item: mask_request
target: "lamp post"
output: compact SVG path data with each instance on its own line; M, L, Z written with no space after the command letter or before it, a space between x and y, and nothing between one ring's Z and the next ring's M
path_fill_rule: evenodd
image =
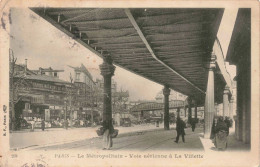
M65 108L64 121L64 127L66 130L66 123L67 109L67 104L65 100L64 104L65 102Z
M70 74L70 85L71 87L69 93L69 114L71 114L72 104L72 93L73 89L72 91L73 87L73 79L71 73ZM70 117L70 119L71 119L71 118Z

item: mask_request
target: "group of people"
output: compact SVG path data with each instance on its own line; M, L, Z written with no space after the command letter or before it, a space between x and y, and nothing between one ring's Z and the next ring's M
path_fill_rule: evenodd
M231 120L227 117L226 116L224 121L224 118L220 116L219 118L214 119L211 134L211 139L212 139L215 146L218 150L225 150L227 147L227 138L229 134L229 128L232 127L232 120ZM185 131L186 125L184 121L179 117L177 119L176 126L177 136L175 142L178 143L180 135L181 137L182 135L182 141L185 142ZM191 125L192 131L194 132L196 124L196 120L192 119L190 123Z
M227 147L227 137L229 133L229 129L232 125L232 123L227 117L224 121L223 117L220 117L216 120L215 118L213 123L212 130L211 139L213 139L214 143L216 148L220 150L225 150ZM113 143L112 139L112 135L114 132L114 128L112 122L113 121L106 120L104 121L103 122L103 150L108 150L112 147ZM175 141L177 144L179 141L180 135L182 138L182 140L185 144L185 133L186 123L179 117L177 117L176 126L177 135ZM195 119L190 119L192 120L190 122L193 133L195 130L196 125L196 121Z
M31 122L31 131L34 131L36 122L36 118L33 118ZM40 120L41 124L41 128L43 132L45 129L45 120L43 119Z
M110 150L113 145L112 136L112 135L114 132L114 128L112 122L113 121L106 120L104 121L103 122L103 150ZM185 132L184 128L186 128L186 124L179 116L177 119L176 126L177 136L175 142L178 143L180 135L181 137L182 135L182 141L185 142L185 136L184 138ZM195 128L196 127L193 127L193 132Z

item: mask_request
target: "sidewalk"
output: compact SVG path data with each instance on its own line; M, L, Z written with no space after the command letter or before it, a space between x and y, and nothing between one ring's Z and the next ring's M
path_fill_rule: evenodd
M235 135L235 128L233 127L234 128L230 128L228 139L228 146L226 150L227 151L251 151L249 150L249 146L248 144L244 144L243 142L236 140ZM208 152L216 152L217 150L215 148L214 144L211 139L207 139L203 138L203 133L200 134L200 139L203 145L205 151Z
M41 129L37 129L33 132L30 132L30 130L15 131L15 132L10 133L10 149L14 150L18 150L32 147L43 146L55 145L59 144L68 143L76 141L98 137L95 131L99 128L97 127L88 127L86 128L69 128L68 130L61 128L50 128L43 131ZM119 130L119 135L121 136L122 134L138 132L145 131L158 130L163 129L163 125L161 123L160 127L156 127L155 125L146 124L144 125L136 125L132 127L116 127L114 128ZM175 126L171 126L172 129Z

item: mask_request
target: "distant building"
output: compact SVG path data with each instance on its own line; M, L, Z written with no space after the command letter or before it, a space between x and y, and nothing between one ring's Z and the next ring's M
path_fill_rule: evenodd
M103 91L104 84L104 80L102 79L96 79L96 84L99 89ZM111 89L112 94L113 93L117 91L117 84L112 78Z
M185 101L187 97L187 96L184 95L176 91L172 90L171 91L169 97L169 101L176 100L180 100ZM164 96L162 90L159 92L158 92L155 98L157 102L164 102Z
M96 90L97 85L96 84L93 80L93 78L89 71L87 69L82 63L81 66L77 67L68 66L74 70L74 74L71 74L74 86L77 91L75 95L74 94L75 97L73 101L73 104L77 109L76 113L72 114L74 115L73 119L80 119L85 118L83 119L91 120L91 113L92 113L96 122L100 120L100 109L97 108L97 100L98 96Z
M15 114L16 118L22 117L27 120L31 120L34 118L39 118L47 120L45 121L49 121L52 119L60 119L64 117L64 100L67 95L67 89L70 89L70 83L59 79L59 78L52 75L46 75L43 73L38 73L38 70L33 71L28 69L26 64L24 65L15 65L14 85L16 85L14 88L16 89L14 94L15 104Z
M44 68L40 67L39 70L32 70L33 72L39 75L45 75L53 77L59 78L59 72L64 72L64 70L55 70L50 67L48 68Z
M129 92L127 91L120 90L119 92L117 89L117 84L113 79L112 82L111 86L112 100L112 115L115 124L120 125L120 120L123 118L130 117L129 110ZM97 79L96 82L97 90L99 93L99 101L98 99L99 108L103 108L103 89L104 83L103 79Z

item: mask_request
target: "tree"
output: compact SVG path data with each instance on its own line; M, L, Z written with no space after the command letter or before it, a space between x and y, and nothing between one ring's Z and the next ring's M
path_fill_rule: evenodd
M14 130L15 130L15 92L16 92L14 84L15 68L15 64L17 60L17 58L14 58L13 52L10 48L9 50L9 65L10 69L9 72L10 88L10 99L11 111L10 115L11 113L11 129Z
M129 97L129 93L126 91L122 91L122 90L119 92L115 92L113 96L113 102L114 110L115 112L119 112L126 111L126 102L127 102Z
M126 106L126 102L128 102L129 95L128 91L122 91L122 90L119 92L114 92L112 95L113 112L114 113L119 113L119 114L123 112L123 113L127 111ZM120 119L119 121L118 119L119 122L118 123L117 121L118 125L120 125Z
M94 84L90 86L89 96L88 95L89 99L87 100L89 100L91 108L91 126L93 126L94 120L94 112L93 114L94 108L98 106L98 100L101 94L101 92L95 84Z
M75 92L75 88L73 84L73 79L71 73L70 74L70 85L66 87L66 94L65 101L65 105L66 109L65 107L64 117L64 121L68 120L67 119L67 100L69 104L69 113L71 113L72 106L72 102L74 98L76 93Z
M11 121L10 119L11 125L11 130L15 130L17 127L16 128L16 123L17 119L16 118L15 105L21 100L22 96L19 97L19 89L21 89L23 87L28 87L29 89L30 85L26 81L26 71L24 71L21 73L20 71L16 70L16 64L17 58L14 57L14 54L12 50L10 48L9 50L9 72L10 96L9 100L10 104L10 111ZM27 68L26 66L25 68Z

